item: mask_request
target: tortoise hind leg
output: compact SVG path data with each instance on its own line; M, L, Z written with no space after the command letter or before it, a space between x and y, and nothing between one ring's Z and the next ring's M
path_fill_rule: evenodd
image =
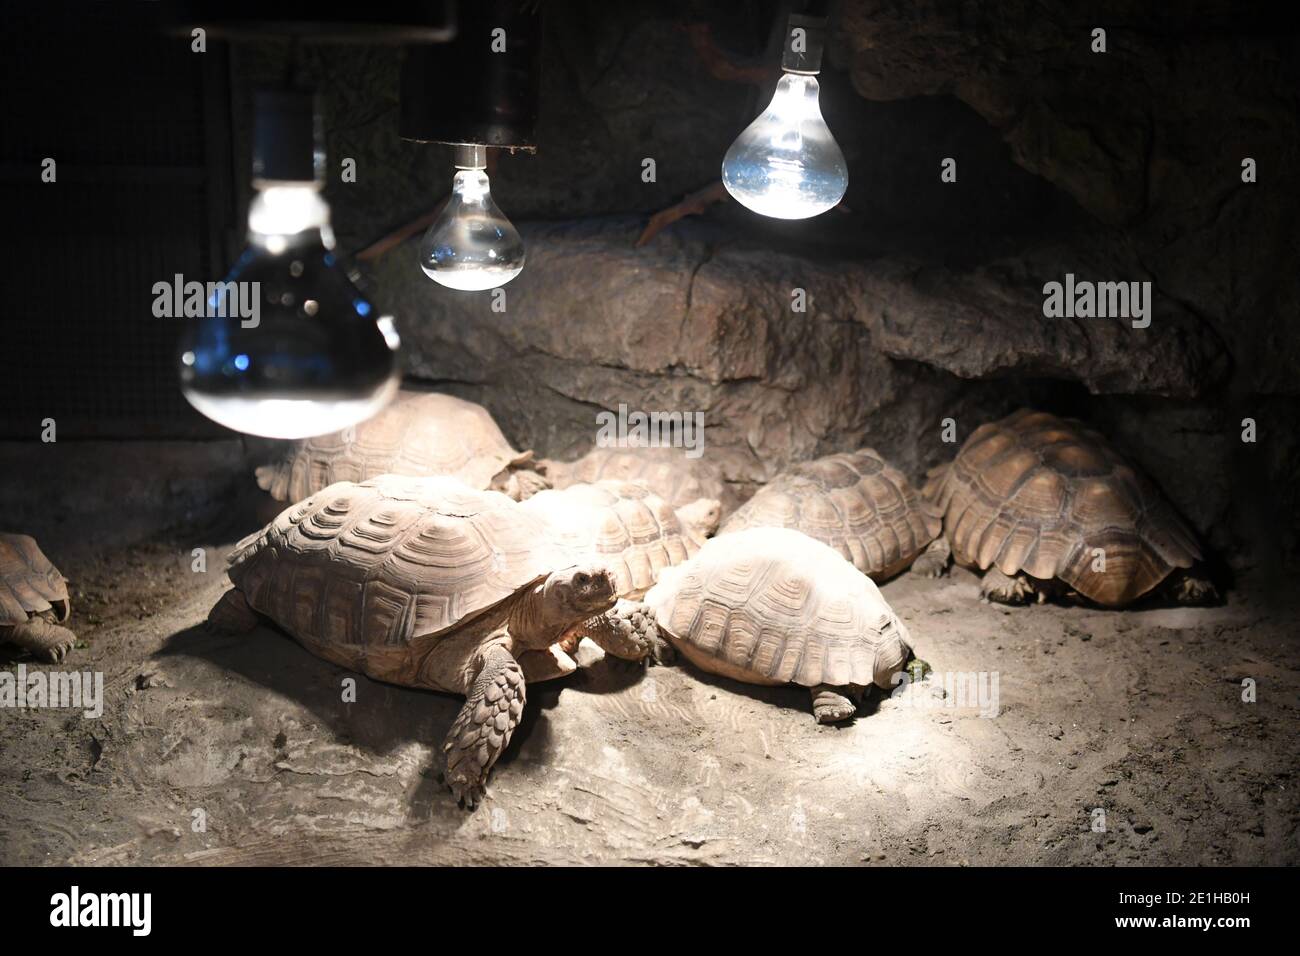
M981 581L980 594L981 601L1013 605L1027 604L1032 602L1043 603L1046 599L1046 592L1021 572L1013 577L1005 574L994 567L988 570Z
M951 555L951 549L945 537L941 535L922 552L911 565L911 573L921 577L938 578L947 573Z
M206 621L208 628L219 633L228 634L246 633L254 629L260 622L259 616L248 604L242 591L235 588L226 592L218 602L210 611Z
M67 629L38 616L14 626L7 639L12 643L26 650L39 659L51 663L61 663L76 642L75 634Z
M834 687L824 684L810 688L813 712L818 722L824 724L830 724L847 720L856 714L858 705L857 701L861 698L862 690L846 687Z
M1196 568L1189 571L1181 571L1169 577L1162 586L1163 591L1173 603L1184 605L1204 605L1216 603L1221 597L1212 581Z
M492 767L507 745L521 718L526 699L524 671L511 653L499 644L491 644L482 652L477 673L468 691L466 702L454 721L445 739L443 748L446 758L446 782L459 802L471 810L484 797L486 780Z

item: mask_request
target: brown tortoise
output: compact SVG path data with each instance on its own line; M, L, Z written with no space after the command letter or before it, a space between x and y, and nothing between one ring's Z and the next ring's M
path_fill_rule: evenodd
M61 625L70 616L70 600L65 579L41 551L33 538L20 534L0 533L0 643L7 642L23 648L38 658L51 663L60 663L77 641L75 634Z
M385 682L464 695L467 701L445 737L447 782L457 797L472 807L484 791L487 776L521 718L527 683L571 674L577 666L563 648L587 636L613 656L643 660L651 648L627 623L604 615L617 601L613 577L601 563L586 561L555 538L549 525L501 493L472 489L453 479L382 476L360 484L339 482L283 512L269 527L239 543L228 570L234 586L211 611L208 621L219 630L248 631L265 615L315 655Z
M856 452L835 454L793 466L773 479L728 518L719 532L723 535L755 527L784 527L798 530L836 550L859 570L880 582L913 565L919 573L940 574L946 563L946 548L927 555L927 549L939 536L942 524L936 509L923 499L903 474L869 447Z
M934 471L923 493L942 510L946 539L958 564L986 571L981 586L981 597L1006 604L1045 599L1061 583L1091 601L1107 607L1124 607L1163 583L1168 596L1179 603L1197 603L1215 597L1214 587L1194 567L1203 557L1195 536L1150 479L1111 447L1100 434L1075 421L1024 408L999 421L980 426L963 445L952 463Z
M384 474L455 477L473 488L499 490L518 500L550 485L535 469L532 451L518 452L511 446L487 410L476 404L444 393L403 390L392 403L369 420L342 431L289 443L278 462L256 469L257 484L279 502L297 502L340 480L359 482Z

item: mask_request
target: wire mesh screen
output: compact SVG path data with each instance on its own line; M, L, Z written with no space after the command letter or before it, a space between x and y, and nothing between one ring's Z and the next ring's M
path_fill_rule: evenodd
M0 40L8 105L0 155L0 198L10 224L0 235L5 305L0 322L0 356L8 367L21 369L21 388L8 387L0 404L0 438L38 438L45 418L57 421L58 437L196 437L218 432L189 407L178 390L175 349L183 318L157 318L153 311L155 283L218 279L225 251L219 247L229 228L229 155L214 155L228 140L229 119L214 91L225 72L214 65L221 52L194 53L185 38L169 37L121 19L119 5L102 5L77 34L43 34L37 19ZM42 182L45 159L54 159L54 182Z

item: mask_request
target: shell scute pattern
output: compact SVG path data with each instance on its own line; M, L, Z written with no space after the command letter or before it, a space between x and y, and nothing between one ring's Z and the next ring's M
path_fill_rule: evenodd
M756 528L709 540L694 559L666 573L645 598L675 642L687 645L703 658L720 662L719 672L761 683L794 683L810 687L822 684L863 686L884 681L905 662L908 651L906 630L872 582L827 546L791 529Z
M700 498L726 499L726 491L720 473L701 459L689 459L680 447L596 447L574 462L547 462L547 471L557 489L577 484L593 484L608 480L640 482L662 497L672 507L682 507Z
M444 393L403 391L391 404L369 420L346 430L290 443L277 462L257 469L257 482L278 501L299 501L337 482L361 482L388 473L415 476L448 476L458 478L474 489L487 489L502 471L531 460L531 453L514 450L487 410L474 403Z
M783 527L798 530L836 550L857 569L881 580L903 570L938 536L942 526L937 512L915 489L903 474L869 448L850 453L841 453L797 465L770 481L723 524L720 535L756 527Z
M443 632L489 608L556 568L572 562L572 555L552 535L548 526L501 493L473 491L453 479L411 479L383 476L363 483L333 485L287 511L257 536L246 540L231 558L230 575L252 608L277 621L298 638L353 645L392 645Z
M655 583L663 569L681 564L698 551L699 543L679 519L672 505L639 481L603 480L592 483L582 483L540 492L521 504L521 510L531 512L549 523L557 536L575 551L600 559L614 576L616 589L623 598L641 595Z
M1149 479L1123 458L1101 435L1077 422L1023 409L1002 420L981 426L970 436L951 465L933 478L924 492L943 511L945 530L957 562L984 570L994 567L1008 576L1023 572L1042 580L1059 578L1084 596L1104 605L1121 606L1148 592L1176 568L1187 568L1203 557L1195 536ZM1105 558L1104 571L1094 562L1099 549Z

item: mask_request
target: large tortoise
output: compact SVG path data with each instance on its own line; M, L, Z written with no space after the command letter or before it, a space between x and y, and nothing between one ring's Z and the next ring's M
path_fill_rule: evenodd
M710 539L692 560L664 571L646 597L660 631L688 660L705 671L755 684L774 685L792 683L810 688L814 715L823 724L851 718L866 687L892 688L894 675L904 667L910 653L908 632L872 581L826 545L792 529L754 528Z
M675 447L634 445L627 447L596 447L574 462L563 462L547 459L542 462L545 473L555 488L565 488L576 483L592 483L607 479L642 482L676 508L686 507L701 499L728 501L728 491L719 470L703 458L688 458L684 449Z
M264 614L315 655L385 682L466 695L466 702L445 738L447 782L456 796L471 808L483 793L489 770L507 745L524 707L526 683L570 674L578 666L559 646L587 636L614 656L635 660L645 658L650 646L604 614L617 600L613 576L600 563L584 562L553 537L549 525L501 493L472 489L452 479L382 476L363 483L336 483L282 513L270 526L240 543L230 562L229 575L234 585L208 615L212 626L227 631L250 630Z
M50 663L60 663L77 641L75 634L61 625L70 616L70 601L65 579L41 551L33 538L23 534L0 533L0 643L11 643Z
M499 490L518 500L550 485L536 470L532 451L517 452L509 443L488 411L477 404L444 393L403 390L391 404L367 421L336 433L290 442L277 462L256 469L257 484L279 502L297 502L338 481L360 482L384 474L455 477L473 488Z
M902 473L869 447L855 452L834 454L790 467L762 488L723 523L720 534L727 534L753 527L783 527L798 530L836 550L862 572L882 582L912 565L921 573L941 573L946 561L946 549L935 555L926 550L940 536L942 524L936 508L924 500Z
M1002 603L1040 602L1063 585L1101 606L1124 607L1160 585L1172 600L1194 604L1215 596L1214 587L1195 566L1203 557L1195 536L1151 481L1108 444L1100 434L1078 422L1024 408L999 421L979 426L963 445L952 463L934 471L923 493L943 512L945 536L957 563L986 572L981 583L981 597Z

